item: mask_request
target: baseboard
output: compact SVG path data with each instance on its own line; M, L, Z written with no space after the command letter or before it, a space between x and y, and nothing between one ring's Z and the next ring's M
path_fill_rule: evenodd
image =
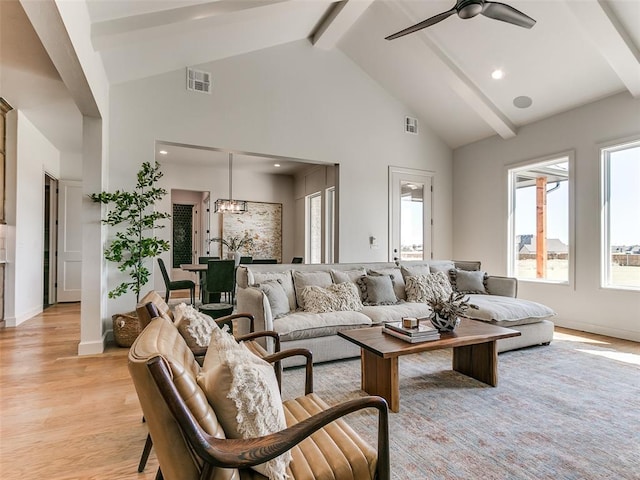
M41 314L43 312L43 308L40 304L40 306L35 307L31 310L19 316L13 317L5 317L5 327L17 327L22 323L32 318L37 315Z
M633 341L640 342L640 332L615 328L587 323L577 321L553 319L556 326L600 335L609 336L615 338Z
M107 343L109 331L106 331L101 340L82 342L78 343L78 356L100 354L104 352Z

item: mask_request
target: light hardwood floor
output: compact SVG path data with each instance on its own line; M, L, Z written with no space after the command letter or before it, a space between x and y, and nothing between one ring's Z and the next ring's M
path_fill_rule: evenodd
M80 333L79 322L79 304L59 304L17 327L0 330L0 480L31 480L43 478L54 480L89 479L154 479L158 461L152 451L145 473L137 474L137 468L147 431L137 397L127 369L127 348L110 347L103 355L78 357L76 352ZM585 343L605 344L615 352L640 359L640 344L616 339L558 328L556 336Z

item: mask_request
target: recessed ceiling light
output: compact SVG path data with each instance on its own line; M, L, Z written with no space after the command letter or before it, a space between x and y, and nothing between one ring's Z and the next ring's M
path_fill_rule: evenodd
M532 100L530 97L526 96L519 96L515 98L514 97L513 104L518 108L524 109L530 107L532 104Z
M273 167L280 167L281 165L277 163L273 165L275 166Z
M160 149L159 154L163 155L167 155L169 153L165 150L161 150Z
M491 74L491 77L496 80L502 79L504 77L504 73L503 70L499 69L495 69Z

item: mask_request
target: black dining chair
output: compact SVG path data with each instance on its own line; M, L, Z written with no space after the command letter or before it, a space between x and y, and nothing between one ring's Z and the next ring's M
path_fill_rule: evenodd
M219 302L223 293L228 302L233 305L235 300L235 260L210 260L208 263L206 282L206 303L215 303Z
M190 296L191 304L194 305L195 303L195 283L191 280L181 280L171 281L166 268L164 261L160 258L158 258L158 263L164 280L166 291L165 298L165 302L168 303L171 291L184 290L188 289L190 292Z
M206 303L205 300L205 292L206 274L206 270L199 272L199 282L201 299L202 303ZM199 256L198 259L198 264L207 265L209 260L218 260L221 258L218 256Z
M302 264L303 262L303 257L293 257L292 262L290 263L295 264Z
M275 264L277 263L277 259L267 258L269 259L253 259L252 263L255 264Z
M249 264L253 263L253 258L250 256L241 256L239 262L239 264Z

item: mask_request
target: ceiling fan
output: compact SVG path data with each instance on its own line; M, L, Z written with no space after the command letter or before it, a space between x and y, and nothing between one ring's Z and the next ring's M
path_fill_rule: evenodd
M453 8L386 37L387 40L392 40L420 30L433 25L447 18L455 13L462 19L472 18L480 14L493 19L513 24L522 27L530 29L535 25L536 21L530 17L516 9L508 5L502 3L485 0L458 0Z

